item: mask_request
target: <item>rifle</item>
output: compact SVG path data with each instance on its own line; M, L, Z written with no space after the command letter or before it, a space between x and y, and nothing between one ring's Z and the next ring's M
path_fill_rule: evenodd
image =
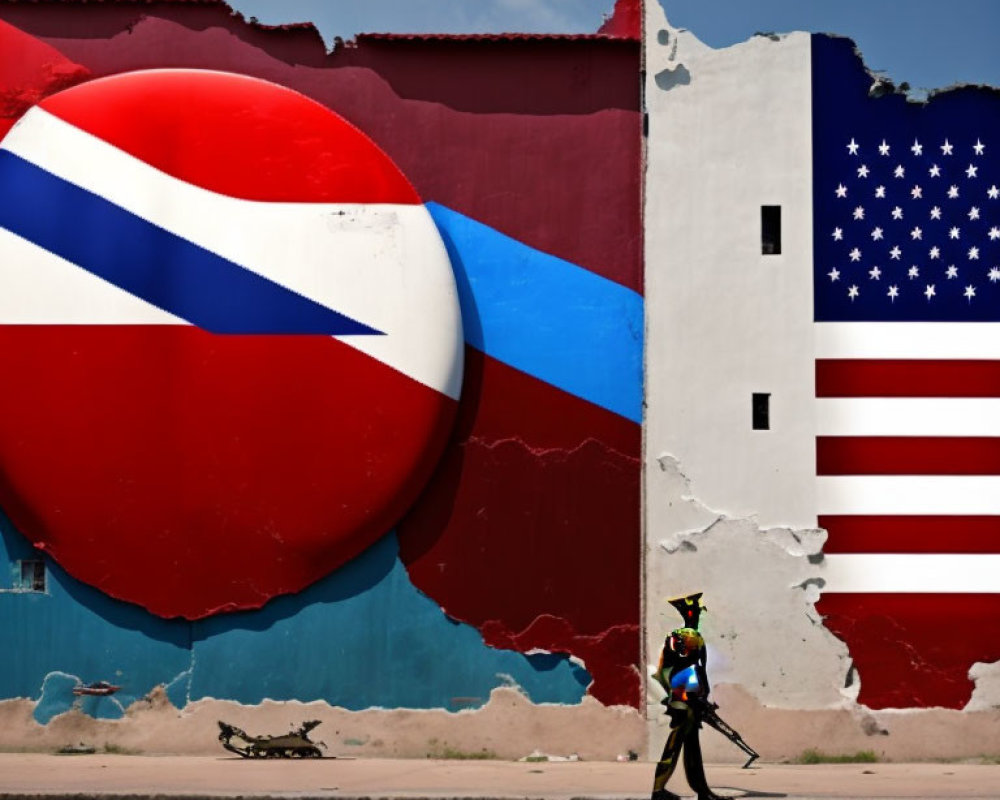
M759 754L750 747L743 739L739 733L718 716L716 712L717 705L701 702L694 705L700 719L719 732L749 756L747 762L743 765L743 769L749 768L753 761L759 758Z

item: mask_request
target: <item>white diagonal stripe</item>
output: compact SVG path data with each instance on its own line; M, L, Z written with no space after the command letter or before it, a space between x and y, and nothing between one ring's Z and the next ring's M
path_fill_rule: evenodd
M388 334L384 336L343 336L342 341L424 384L457 399L461 380L462 327L457 292L448 256L432 218L423 205L385 204L277 203L242 200L215 193L176 179L37 107L29 111L4 138L2 148L165 229L308 298ZM58 324L68 321L57 317L58 307L43 292L20 313L38 324ZM100 299L81 298L82 305L95 311L91 322L101 324L103 312Z

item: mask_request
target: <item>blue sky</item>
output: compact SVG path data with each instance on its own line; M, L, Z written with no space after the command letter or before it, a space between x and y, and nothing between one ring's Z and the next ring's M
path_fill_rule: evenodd
M916 88L931 89L962 82L1000 85L1000 0L816 0L662 0L672 25L690 29L705 42L716 47L737 43L758 31L806 30L838 33L852 37L858 43L870 68L883 72L897 82L906 81ZM232 6L247 16L256 16L264 23L315 21L328 43L337 35L347 39L359 32L431 32L462 33L511 31L580 33L594 32L613 5L613 0L280 0L229 0Z

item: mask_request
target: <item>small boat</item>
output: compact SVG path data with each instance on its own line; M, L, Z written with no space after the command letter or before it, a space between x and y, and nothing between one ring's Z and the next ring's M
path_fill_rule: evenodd
M105 696L113 694L121 689L121 686L111 684L105 681L99 681L88 685L81 684L74 687L72 691L74 695Z

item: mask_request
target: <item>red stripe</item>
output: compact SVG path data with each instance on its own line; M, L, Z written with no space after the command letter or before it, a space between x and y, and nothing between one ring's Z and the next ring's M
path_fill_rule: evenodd
M969 669L977 662L991 663L1000 659L1000 638L994 634L1000 614L1000 594L851 594L823 593L816 605L825 625L847 644L860 678L859 704L872 708L942 707L961 709L970 699L975 684L968 676Z
M816 363L816 397L1000 397L1000 361L986 360L858 360L818 359Z
M824 547L824 553L993 553L1000 551L1000 516L852 516L829 515L818 517L819 526L827 530L829 535Z
M820 436L817 440L817 475L1000 475L1000 437L842 437Z
M18 377L0 393L0 505L26 537L45 548L71 575L113 596L138 603L159 616L197 619L223 609L256 608L277 594L294 593L340 566L388 531L420 493L449 434L457 403L328 336L215 336L192 326L0 326L0 371Z

